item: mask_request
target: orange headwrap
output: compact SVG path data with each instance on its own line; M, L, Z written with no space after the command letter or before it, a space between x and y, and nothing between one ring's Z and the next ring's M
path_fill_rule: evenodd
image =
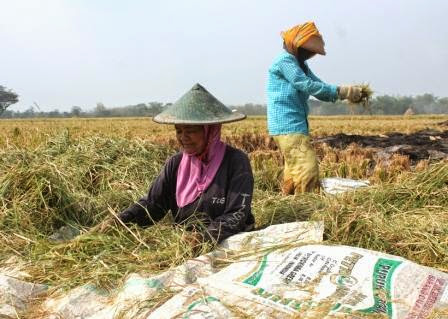
M291 53L296 51L298 47L302 46L303 44L313 36L317 36L322 38L322 37L314 23L315 22L306 22L306 23L298 25L288 30L281 32L281 35L289 52Z

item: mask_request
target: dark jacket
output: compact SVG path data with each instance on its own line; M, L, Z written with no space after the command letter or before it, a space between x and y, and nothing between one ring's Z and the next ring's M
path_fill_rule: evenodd
M254 223L254 218L251 212L251 205L253 190L253 176L249 160L246 154L239 150L227 145L225 154L222 162L211 184L195 201L181 208L176 205L176 192L177 170L182 157L182 152L172 156L166 163L162 171L152 185L147 196L143 197L136 203L121 213L119 217L124 223L136 223L142 226L151 225L164 217L168 211L172 212L176 223L181 224L199 218L208 229L203 233L206 240L212 240L221 241L230 236L250 228Z

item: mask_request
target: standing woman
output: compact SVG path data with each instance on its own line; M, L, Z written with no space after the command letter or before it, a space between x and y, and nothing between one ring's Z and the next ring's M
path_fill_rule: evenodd
M282 188L283 194L294 194L312 191L319 187L319 173L316 155L310 143L308 115L309 111L308 100L311 95L322 101L334 102L338 99L346 99L355 103L361 100L361 86L337 86L325 83L312 73L306 61L317 54L325 55L324 40L313 22L308 22L296 26L282 33L284 51L275 59L269 70L267 88L268 104L267 115L269 135L273 136L281 151L284 158L284 170Z
M119 214L119 219L124 223L135 223L141 226L149 226L162 219L171 210L176 223L189 225L192 236L187 240L193 245L201 241L219 242L236 233L253 229L254 217L251 212L251 204L254 182L249 159L245 153L228 145L221 141L221 124L245 119L245 115L231 111L197 83L193 88L167 109L155 117L154 121L165 124L174 124L176 136L182 151L169 158L159 175L153 182L146 196Z

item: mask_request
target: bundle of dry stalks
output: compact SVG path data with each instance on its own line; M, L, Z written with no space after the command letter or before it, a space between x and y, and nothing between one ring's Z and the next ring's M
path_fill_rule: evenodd
M86 232L109 215L110 211L119 212L145 193L167 158L177 150L163 145L156 145L143 140L94 136L75 139L67 132L50 138L38 145L0 149L0 265L14 255L24 263L25 270L31 274L30 281L68 288L86 283L100 284L112 288L130 272L158 272L179 264L195 255L208 251L211 247L205 246L195 252L182 241L183 228L171 226L169 218L158 226L145 229L133 227L129 230L117 225L104 234ZM325 237L332 243L351 245L385 252L404 257L421 264L447 271L448 255L448 162L424 165L416 172L403 172L404 161L400 159L390 178L377 180L374 187L336 197L327 197L321 194L305 194L298 196L283 196L277 193L281 160L278 151L258 151L251 154L256 184L252 207L258 229L272 224L303 220L324 220L326 227ZM71 241L55 243L48 238L62 226L72 226L84 234ZM370 157L369 153L350 147L343 153L333 155L348 161L359 162L364 155ZM326 174L336 176L341 167L326 168ZM360 166L349 174L359 174Z

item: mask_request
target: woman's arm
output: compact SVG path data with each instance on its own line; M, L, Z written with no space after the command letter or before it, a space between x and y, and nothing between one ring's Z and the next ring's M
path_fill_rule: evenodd
M319 82L324 83L321 79L316 76L308 66L309 73L309 77L314 81L315 81Z
M329 84L323 82L318 78L310 70L310 74L308 77L305 73L300 67L295 57L291 55L287 55L279 62L278 66L279 70L288 82L290 82L294 87L294 88L307 94L315 97L323 101L329 101L333 102L336 101L338 96L337 91L337 86Z
M151 186L147 195L119 214L119 219L125 223L135 223L141 226L149 226L162 219L170 208L170 194L174 196L170 190L172 181L174 180L173 171L173 158L171 158L165 165L163 169Z
M206 240L219 242L246 229L248 218L253 219L251 211L251 203L252 199L254 182L249 160L245 154L229 166L229 182L225 208L222 215L214 219L208 227L205 236Z

